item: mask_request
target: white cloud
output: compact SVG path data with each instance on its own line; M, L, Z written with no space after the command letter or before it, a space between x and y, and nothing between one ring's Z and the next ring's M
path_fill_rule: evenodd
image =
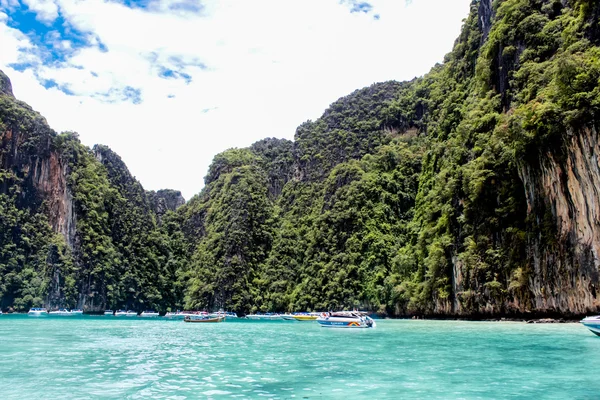
M215 154L233 146L242 147L268 136L292 138L296 127L305 120L317 118L330 103L358 88L389 79L406 80L425 73L449 51L469 10L470 0L414 0L409 6L402 1L374 0L372 13L350 13L348 7L337 0L305 0L207 1L198 12L186 12L180 1L155 3L150 11L129 8L118 3L95 0L57 0L61 15L76 28L88 32L109 50L103 52L98 46L80 50L63 66L42 66L37 71L38 76L67 86L75 95L69 96L54 88L46 89L38 83L31 71L18 72L7 66L26 55L20 48L32 47L23 34L6 26L6 18L0 13L0 67L12 78L15 94L41 112L56 130L76 130L85 144L103 143L115 150L147 189L172 188L182 190L187 199L200 190L209 164ZM141 90L142 103L137 105L120 100L125 86ZM164 79L158 75L168 69L191 76L189 85L182 79Z
M57 4L52 0L22 0L29 8L29 9L37 14L36 17L39 21L46 23L50 23L54 21L58 16L58 12L59 12Z

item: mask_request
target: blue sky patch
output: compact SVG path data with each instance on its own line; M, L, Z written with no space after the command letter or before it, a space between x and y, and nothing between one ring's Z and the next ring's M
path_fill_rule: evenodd
M52 22L47 21L43 22L39 21L36 17L37 13L29 9L26 5L21 2L19 6L9 11L7 25L24 33L29 39L35 47L34 55L38 58L40 63L46 65L57 65L65 62L78 52L80 48L92 46L92 43L99 42L100 39L88 32L79 31L60 15ZM105 46L101 43L100 47ZM35 64L30 63L32 67Z
M55 88L70 96L76 95L75 94L75 93L71 91L67 85L60 85L55 81L51 79L40 79L38 76L38 79L40 82L46 89Z
M199 0L181 0L168 5L168 11L200 14L204 9L204 7ZM154 12L161 9L159 5L162 0L109 0L113 2L122 4L133 9L140 9Z
M352 13L363 13L367 14L371 12L373 9L373 5L365 1L355 0L340 0L340 4L345 4L349 9L351 14Z

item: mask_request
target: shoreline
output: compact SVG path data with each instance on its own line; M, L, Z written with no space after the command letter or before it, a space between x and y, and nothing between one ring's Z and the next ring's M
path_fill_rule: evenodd
M474 316L470 317L466 316L442 316L438 315L432 316L425 316L385 317L374 315L374 319L385 320L404 320L427 321L454 321L477 322L510 322L530 324L549 324L578 323L587 316L551 317L536 317L532 318L514 317L480 317ZM6 313L0 314L1 315L14 315L27 316L28 312L16 312ZM103 314L95 313L85 313L79 316L91 316L93 317L104 316ZM239 320L244 320L246 319L240 316Z

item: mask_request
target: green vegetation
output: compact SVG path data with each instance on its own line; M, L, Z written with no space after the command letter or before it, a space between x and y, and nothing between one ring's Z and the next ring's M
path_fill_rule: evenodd
M576 239L560 235L556 205L544 195L542 172L548 173L548 159L568 171L569 143L583 131L597 133L600 115L600 4L591 0L476 0L451 53L425 76L405 83L385 82L361 89L333 103L319 119L299 125L294 142L267 138L245 149L231 149L215 156L206 177L204 190L182 206L176 191L147 192L132 178L121 159L104 146L86 149L73 133L53 134L38 115L9 96L0 96L2 147L0 170L0 306L21 309L44 302L54 304L84 304L91 309L106 307L231 309L239 312L316 310L358 307L389 315L434 314L499 315L537 311L533 297L571 290L572 271L594 271L591 250L574 250ZM73 197L77 228L74 243L51 231L46 207L31 179L31 156L44 160L54 151L67 166L67 185ZM22 133L21 158L11 159L8 133ZM590 272L588 283L598 284L598 276ZM531 281L543 281L544 288L533 289Z

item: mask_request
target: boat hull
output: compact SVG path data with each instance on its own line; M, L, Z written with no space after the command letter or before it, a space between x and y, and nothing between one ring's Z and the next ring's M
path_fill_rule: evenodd
M598 336L600 336L600 317L589 317L584 319L580 322L593 333Z
M47 316L48 314L47 310L44 308L33 308L35 309L30 309L28 313L28 316L40 317L41 316Z
M317 319L318 317L319 316L311 315L297 315L292 317L298 321L313 321Z
M371 318L367 317L362 319L356 318L349 318L327 317L318 317L317 321L321 327L328 328L376 328L376 323Z
M186 317L183 322L190 323L215 323L222 322L226 319L224 317L208 318L196 318Z
M255 320L271 321L276 320L280 320L283 318L279 315L248 315L245 317L246 319Z

